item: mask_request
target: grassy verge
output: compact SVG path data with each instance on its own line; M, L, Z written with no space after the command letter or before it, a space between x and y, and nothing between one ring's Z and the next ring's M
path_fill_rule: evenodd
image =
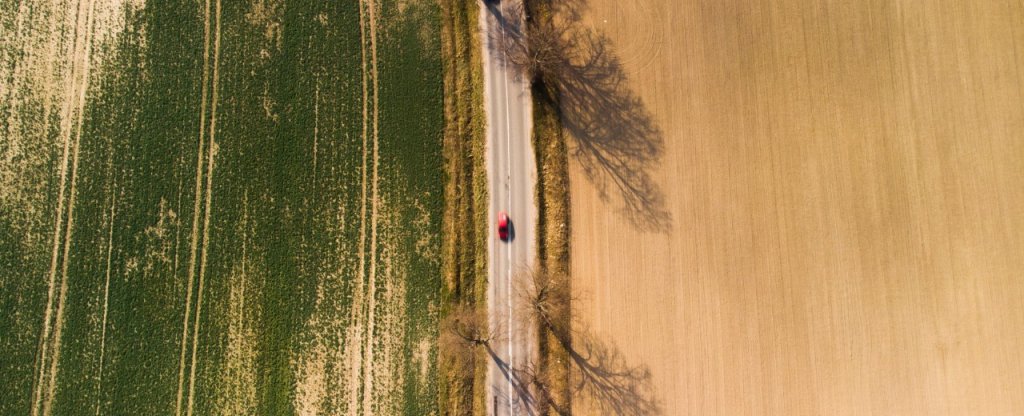
M442 289L441 321L457 304L469 304L486 308L487 244L487 186L486 179L482 65L476 2L445 0L441 2L442 18L442 57L444 65L444 101L445 115L444 140L445 170L446 176L442 250L444 283ZM481 351L474 360L471 373L443 364L449 360L439 359L439 404L442 415L486 414L483 391L486 373L486 359ZM440 350L439 355L452 352Z
M571 284L569 272L569 234L570 230L568 161L566 143L561 124L557 87L546 84L542 75L537 75L532 84L533 116L533 143L538 169L536 196L538 207L538 254L541 276L553 280L548 286L567 292L561 298L568 302L571 298ZM551 325L538 324L539 344L538 380L543 386L540 414L572 414L569 372L570 358L563 342L571 333L571 305L564 305L564 314L552 317ZM553 18L548 2L526 0L526 10L530 20L541 21Z
M445 115L444 148L446 168L445 210L443 222L443 255L442 322L455 305L468 304L486 308L487 245L487 185L486 180L482 66L476 2L442 1L442 49L445 66ZM557 92L538 79L533 84L534 127L533 141L538 168L537 198L539 214L538 254L544 274L558 280L556 286L569 291L569 216L567 152L559 118ZM540 368L550 404L540 411L546 414L570 412L568 352L564 349L555 332L568 333L570 316L558 316L554 328L542 327L539 333ZM486 395L482 394L487 365L486 357L479 351L472 366L473 373L446 366L441 358L439 397L441 412L446 415L486 414ZM547 16L540 2L529 5L539 16Z
M569 265L569 211L568 172L566 145L559 120L557 99L542 82L535 82L533 88L534 120L533 143L539 172L536 193L538 208L538 255L540 263L541 275L554 280L549 287L570 292ZM569 355L558 337L570 333L570 312L553 318L552 326L539 324L539 366L541 380L550 396L545 399L548 409L540 409L543 414L571 414L571 400L569 389ZM564 311L571 311L571 305L565 305ZM571 296L562 296L568 300Z

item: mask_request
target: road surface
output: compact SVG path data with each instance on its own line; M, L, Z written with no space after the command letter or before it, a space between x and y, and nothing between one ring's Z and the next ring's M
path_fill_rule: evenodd
M512 279L534 263L537 215L534 187L536 180L536 168L530 135L532 124L531 104L528 85L510 68L504 65L500 48L491 42L489 32L502 37L512 22L504 22L502 10L515 0L489 1L482 2L480 19L484 62L485 104L487 116L487 134L488 170L490 190L489 213L490 219L488 301L490 326L502 335L492 344L490 364L487 375L489 414L496 416L505 415L531 415L530 395L509 369L524 368L534 354L535 325L527 321L514 306L516 286ZM512 223L512 237L507 243L498 239L495 223L499 211L507 211Z

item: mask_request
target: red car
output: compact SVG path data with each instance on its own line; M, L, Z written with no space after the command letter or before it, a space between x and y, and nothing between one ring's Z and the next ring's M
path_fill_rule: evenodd
M503 241L508 241L509 235L509 231L510 221L508 216L505 211L500 211L498 214L497 229L499 238Z

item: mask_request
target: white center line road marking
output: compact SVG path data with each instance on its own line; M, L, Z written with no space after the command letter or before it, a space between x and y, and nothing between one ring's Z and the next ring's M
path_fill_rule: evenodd
M503 82L505 105L506 148L507 172L506 181L507 207L511 212L512 206L512 194L511 189L512 181L511 144L510 105L508 94L508 68L506 64L507 60L504 49L502 50L503 58L502 62L503 76ZM513 321L512 290L512 266L513 260L512 247L514 240L514 226L510 225L513 231L507 242L507 268L506 273L507 289L508 329L509 334L508 351L508 364L511 371L514 361L514 343L511 338L514 332ZM509 370L508 385L508 398L510 415L516 414L513 404L513 381ZM499 32L503 43L505 32L504 27L499 25Z
M505 354L488 363L487 384L491 389L494 406L487 408L490 416L532 414L528 398L518 396L527 392L514 378L514 370L523 366L532 354L531 341L535 335L515 312L512 276L517 267L531 266L535 256L533 233L537 214L533 191L536 168L530 139L531 109L528 86L522 77L516 76L514 65L509 64L505 51L501 46L512 33L504 27L503 14L519 0L482 0L479 4L479 29L487 41L481 42L484 74L485 107L487 119L487 165L490 194L488 213L493 219L498 212L506 211L511 219L514 237L506 242L499 241L493 228L489 231L488 250L490 260L488 286L489 321L492 327L507 336L495 341L494 350ZM510 21L506 24L521 26L522 22ZM505 399L508 405L498 405L499 399ZM507 382L503 383L497 377L505 377Z

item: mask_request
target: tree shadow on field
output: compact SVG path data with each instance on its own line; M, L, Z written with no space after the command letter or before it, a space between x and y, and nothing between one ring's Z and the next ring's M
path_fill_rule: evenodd
M547 332L553 335L554 341L567 356L568 362L565 366L568 371L568 394L586 404L585 410L601 414L633 416L653 416L662 414L661 406L656 397L649 368L645 365L630 365L619 349L609 343L601 340L582 322L572 322L568 306L577 301L569 292L569 288L542 272L531 272L527 277L519 279L516 291L520 312L517 316L540 325ZM555 399L560 396L556 380L547 378L553 374L544 370L545 366L532 362L526 368L516 369L516 381L532 385L536 395L531 397L542 414L547 410L559 415L572 415L572 406Z
M619 350L607 343L599 340L590 332L583 330L574 333L570 345L565 345L573 364L570 374L575 396L584 398L603 414L611 414L629 416L646 416L662 414L660 405L654 396L650 370L645 366L632 366L627 363Z
M568 353L572 397L582 400L589 408L602 414L628 416L654 416L662 414L661 406L655 396L649 368L645 366L630 366L619 350L593 336L587 331L574 331L571 338L558 335L559 342ZM490 358L497 364L505 380L511 383L515 401L513 405L527 414L546 414L548 410L553 414L568 416L574 412L554 399L555 394L540 365L533 361L521 368L513 366L501 359L489 345L485 345ZM495 398L496 402L507 398Z
M621 203L620 212L642 231L668 232L672 224L671 214L667 211L663 192L649 173L659 164L664 151L664 137L640 98L629 88L627 76L607 37L582 25L581 18L584 8L582 0L558 0L544 3L549 9L548 17L536 17L517 8L490 9L501 24L489 33L490 41L501 53L499 58L535 81L534 92L549 95L541 98L557 105L562 124L572 138L569 154L577 160L585 175L595 186L603 200L610 201L610 194L615 193ZM523 21L525 15L529 33L524 37L516 22Z
M584 330L573 330L571 338L555 333L559 343L569 354L570 395L574 398L572 407L578 408L582 403L584 410L604 415L639 416L654 416L662 414L661 404L656 397L649 368L644 365L630 365L617 348L596 338L591 332ZM557 403L549 381L545 380L543 371L535 370L540 367L532 364L524 369L518 369L516 380L531 384L538 393L535 401L541 409L550 409L555 415L573 415L573 410Z

